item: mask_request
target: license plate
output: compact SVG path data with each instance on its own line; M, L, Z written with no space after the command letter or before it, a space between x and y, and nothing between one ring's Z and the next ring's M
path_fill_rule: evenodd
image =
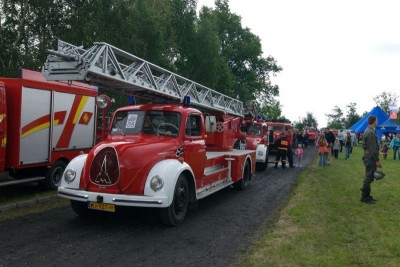
M115 205L111 204L101 203L93 202L89 202L88 204L88 208L90 209L106 211L111 212L115 212Z

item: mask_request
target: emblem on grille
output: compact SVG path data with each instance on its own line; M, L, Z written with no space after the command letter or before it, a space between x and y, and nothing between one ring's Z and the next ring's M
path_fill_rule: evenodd
M90 181L95 184L103 186L109 186L113 185L117 183L119 179L119 167L118 158L115 149L111 147L106 147L99 152L94 158L91 165L90 172Z

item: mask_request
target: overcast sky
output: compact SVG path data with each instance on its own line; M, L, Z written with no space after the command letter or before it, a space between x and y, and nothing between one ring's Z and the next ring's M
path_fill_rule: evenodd
M282 106L283 115L293 122L305 117L307 112L311 112L317 120L320 128L326 126L327 120L326 114L332 113L335 106L339 106L346 115L346 105L352 102L356 103L357 112L361 115L365 111L370 111L375 105L373 98L385 91L400 95L400 1L396 0L302 0L229 0L230 10L242 18L242 26L250 28L252 33L260 37L265 58L269 55L273 56L284 70L272 81L280 86L279 100ZM198 0L198 6L214 7L214 0Z

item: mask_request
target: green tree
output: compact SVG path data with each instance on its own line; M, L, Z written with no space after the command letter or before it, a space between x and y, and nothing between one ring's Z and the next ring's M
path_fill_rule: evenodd
M356 110L356 106L357 104L353 102L352 102L347 105L346 104L347 111L347 115L344 121L344 127L347 129L354 125L356 123L361 119L361 116L357 114Z
M341 109L337 106L335 106L332 111L334 113L329 114L325 114L328 119L327 127L334 129L343 129L344 127L344 120L343 115L344 115Z
M7 76L14 76L18 68L25 68L35 70L39 70L47 55L46 49L48 48L48 44L58 34L64 18L62 6L66 3L62 0L54 1L42 1L38 0L26 1L9 0L7 1L1 1L0 7L0 74Z
M269 102L264 102L258 109L260 114L261 114L267 118L272 120L285 119L283 115L282 117L282 111L280 101L274 98L273 98L268 101Z
M375 96L373 99L378 106L381 107L388 115L390 110L389 107L392 102L397 102L398 96L396 93L388 92L385 91L379 95Z
M299 130L302 130L305 126L312 127L318 128L318 123L313 113L309 112L307 112L305 117L299 119L299 121L295 121L294 123L294 127Z
M259 37L250 32L250 29L242 27L240 16L234 14L230 11L228 1L226 0L217 0L215 10L212 10L210 19L212 19L214 24L215 30L219 38L221 50L221 58L231 71L233 75L233 96L243 100L258 100L261 104L265 100L279 95L279 86L271 84L270 77L275 75L282 70L273 57L269 55L266 59L262 55L261 43Z

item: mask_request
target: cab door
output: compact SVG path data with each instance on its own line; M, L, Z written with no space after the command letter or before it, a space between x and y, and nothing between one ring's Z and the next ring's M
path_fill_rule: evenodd
M203 177L205 165L206 153L205 139L202 134L203 132L202 126L203 128L202 118L200 114L189 114L186 120L185 125L184 150L185 148L184 157L185 161L190 165L194 173L196 181L199 181Z
M5 167L5 162L7 135L7 126L6 105L6 96L4 84L3 82L0 82L0 172L3 172Z

